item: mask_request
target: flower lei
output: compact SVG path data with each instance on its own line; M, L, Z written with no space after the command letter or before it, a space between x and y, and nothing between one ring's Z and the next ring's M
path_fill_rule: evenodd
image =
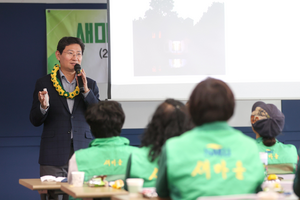
M61 83L59 79L57 79L57 73L59 69L59 65L57 64L56 64L53 69L51 75L51 80L53 83L53 85L60 96L62 96L66 98L72 99L80 93L80 90L78 86L77 85L74 91L69 93L70 92L66 92L63 88Z

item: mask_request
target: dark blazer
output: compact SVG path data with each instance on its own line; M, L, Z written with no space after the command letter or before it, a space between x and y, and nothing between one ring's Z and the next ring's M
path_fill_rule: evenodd
M61 166L67 164L70 157L71 137L71 129L73 132L73 141L74 151L84 148L87 148L93 137L91 133L90 128L85 119L85 111L89 105L97 103L99 100L99 90L95 81L87 77L88 85L90 91L86 98L81 94L77 95L75 98L72 115L69 110L66 98L60 96L52 84L50 74L37 80L33 96L33 101L30 116L31 123L35 126L39 126L44 124L40 146L39 165ZM47 88L49 96L49 103L50 105L45 115L42 114L40 110L40 103L38 99L38 92L43 90L43 88Z

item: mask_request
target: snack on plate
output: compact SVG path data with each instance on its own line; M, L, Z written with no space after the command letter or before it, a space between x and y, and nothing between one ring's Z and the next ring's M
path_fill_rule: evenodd
M283 189L280 183L281 182L266 182L265 186L264 187L264 191L272 191L282 193L283 191Z
M270 174L271 175L268 175L267 179L268 181L275 180L273 181L279 180L277 175L275 174Z
M120 179L115 181L114 182L111 186L112 187L117 189L121 189L124 185L124 184L123 180Z
M263 190L266 191L270 191L282 193L283 191L283 187L281 185L280 180L277 175L273 174L270 174L267 178L267 179L262 185Z
M93 187L103 187L107 185L107 181L104 179L108 176L104 175L99 175L101 176L93 176L87 183L88 186Z
M156 188L154 187L150 187L152 188L143 188L142 193L143 197L149 198L153 198L158 197L158 196L156 192Z

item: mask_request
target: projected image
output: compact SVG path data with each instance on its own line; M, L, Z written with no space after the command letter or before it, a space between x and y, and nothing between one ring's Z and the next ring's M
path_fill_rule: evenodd
M225 51L224 16L224 3L215 2L210 5L205 12L202 13L202 17L196 21L188 17L186 18L179 15L179 11L174 9L174 0L150 0L149 9L144 13L144 17L139 19L133 20L133 46L134 68L134 76L151 76L194 75L225 75ZM202 12L203 8L198 11Z
M300 29L298 25L300 17L300 0L286 1L272 1L272 7L269 1L239 0L235 1L215 0L128 0L124 1L108 0L109 10L109 38L110 50L109 54L111 75L111 90L113 98L134 100L138 99L149 100L162 100L169 97L183 99L187 99L197 83L209 76L222 80L229 84L234 93L236 99L300 99L300 90L294 90L300 87L299 73L300 69Z

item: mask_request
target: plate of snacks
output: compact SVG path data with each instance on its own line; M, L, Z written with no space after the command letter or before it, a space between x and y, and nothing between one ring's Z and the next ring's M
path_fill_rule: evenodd
M283 193L283 189L280 182L281 182L281 181L276 174L271 174L269 175L268 175L267 179L262 185L263 191L271 191L281 193Z
M97 175L99 176L94 176L89 180L87 181L87 185L91 187L103 187L108 186L108 182L104 179L108 176L104 175Z

